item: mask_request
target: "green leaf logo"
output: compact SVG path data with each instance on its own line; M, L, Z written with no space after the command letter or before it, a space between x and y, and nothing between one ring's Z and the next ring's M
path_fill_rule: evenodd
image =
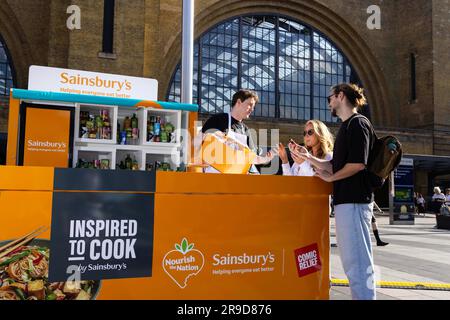
M190 251L194 248L194 243L190 244L189 244L187 239L185 238L183 238L180 244L175 244L175 249L183 254L185 254Z

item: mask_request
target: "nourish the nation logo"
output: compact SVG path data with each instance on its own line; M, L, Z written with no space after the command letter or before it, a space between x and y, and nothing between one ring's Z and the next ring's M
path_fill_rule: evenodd
M180 244L175 244L175 249L168 252L164 257L162 262L163 268L166 273L180 288L184 289L187 285L188 279L199 274L203 268L204 264L204 256L202 252L194 248L194 243L189 244L187 239L183 238Z

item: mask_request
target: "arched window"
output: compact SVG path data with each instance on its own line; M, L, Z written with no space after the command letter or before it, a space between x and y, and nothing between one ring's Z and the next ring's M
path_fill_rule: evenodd
M10 89L14 87L14 79L12 65L7 49L1 37L0 38L0 96L9 96Z
M339 49L329 40L317 30L288 18L275 15L254 15L234 18L217 25L196 39L194 56L194 102L199 104L201 113L229 112L232 94L240 88L253 89L259 94L260 101L254 112L253 117L276 118L298 120L318 119L328 122L334 122L329 111L326 97L332 85L342 82L351 82L359 83L358 77L348 61ZM180 101L181 89L181 72L179 64L170 83L167 100L172 101Z

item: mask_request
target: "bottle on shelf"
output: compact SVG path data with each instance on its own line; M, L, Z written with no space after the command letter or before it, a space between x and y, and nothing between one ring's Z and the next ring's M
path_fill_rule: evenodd
M127 115L124 120L123 126L123 130L128 130L126 129L131 128L131 120Z
M80 111L80 128L79 137L82 138L88 138L89 136L89 132L86 126L87 122L89 119L89 112L87 111Z
M95 118L92 114L91 116L90 114L89 119L86 123L86 127L89 133L88 134L88 138L91 139L96 139L97 135L97 130L95 126Z
M154 125L154 142L160 142L161 126L161 118L158 116L157 115Z
M100 115L103 122L103 125L107 127L111 125L110 124L109 111L105 109L104 109L100 111Z
M134 128L138 128L138 117L137 119L136 114L133 114L132 118L131 119L131 126L134 130Z
M100 115L96 116L95 115L94 126L95 124L96 134L96 139L102 139L101 135L102 135L103 122Z
M127 132L125 131L121 131L120 134L120 145L126 145L127 139Z
M129 153L128 155L127 153L127 157L125 159L125 168L128 170L132 170L133 161L132 160Z
M140 142L138 141L139 137L138 120L138 119L134 113L131 119L131 126L132 130L131 135L131 144L137 145Z
M152 142L154 138L154 130L155 118L156 117L152 116L147 120L147 142Z
M128 127L126 130L126 144L132 144L132 131L131 127Z
M121 141L121 132L120 127L121 129L119 121L117 121L117 136L116 138L117 144L122 144Z

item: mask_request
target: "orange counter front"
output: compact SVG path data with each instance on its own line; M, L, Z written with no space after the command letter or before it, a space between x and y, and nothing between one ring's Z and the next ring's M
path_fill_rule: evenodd
M144 172L139 173L139 179L154 179L154 188L149 191L143 189L121 190L112 184L101 182L97 171L86 169L61 169L30 167L0 167L0 241L18 238L43 225L50 226L53 219L65 217L65 210L55 211L56 198L82 194L87 203L77 202L75 208L83 215L92 204L89 197L96 201L94 195L102 194L114 201L127 194L153 198L149 212L124 212L131 215L153 217L153 229L147 240L152 243L151 258L151 276L121 279L102 279L97 292L92 298L105 299L329 299L329 203L330 185L312 177L261 176L160 172L152 175ZM79 189L65 188L55 179L56 175L64 174L68 170L70 179L80 173L92 180L89 185ZM115 177L115 172L110 172L108 177L126 183L123 174L129 174L131 182L134 173L121 173L121 177ZM65 229L65 225L52 226L52 237L59 228ZM38 238L50 239L51 232L47 231ZM50 248L61 245L51 238Z

